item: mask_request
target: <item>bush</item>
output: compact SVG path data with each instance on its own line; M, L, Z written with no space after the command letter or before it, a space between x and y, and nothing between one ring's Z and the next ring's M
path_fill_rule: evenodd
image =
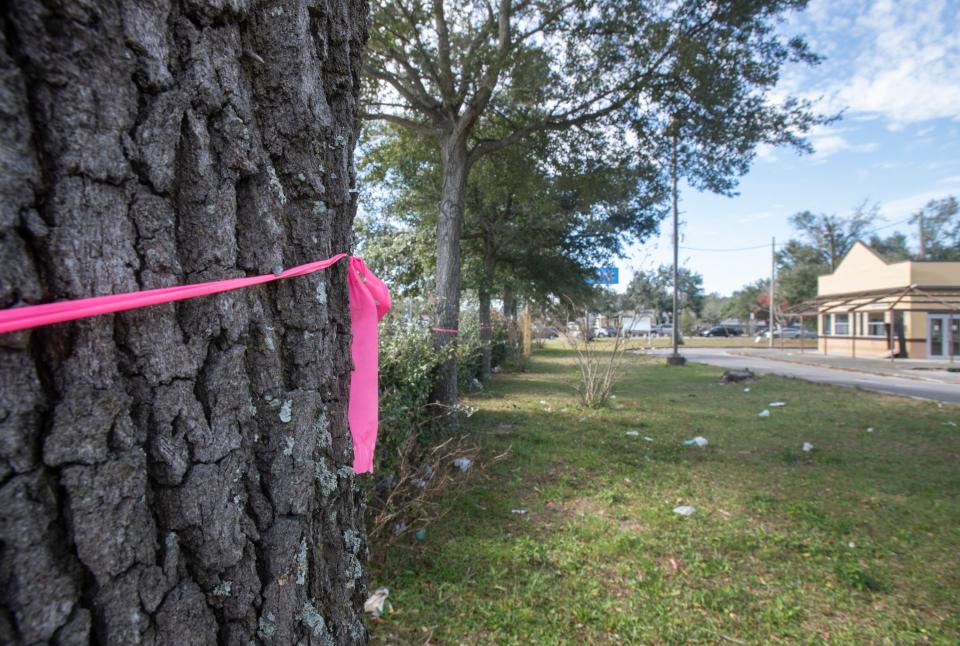
M445 356L434 350L431 330L416 316L406 319L399 306L380 323L379 428L373 480L367 484L368 530L381 543L387 543L406 533L423 527L434 518L436 507L433 501L455 480L449 476L449 462L456 457L469 456L475 459L475 449L462 436L454 440L437 438L426 431L431 420L428 404L434 370ZM461 391L469 389L474 378L479 375L482 355L476 314L462 316L457 343L450 346L458 358ZM501 323L494 326L493 365L501 365L507 360L508 348L506 328Z

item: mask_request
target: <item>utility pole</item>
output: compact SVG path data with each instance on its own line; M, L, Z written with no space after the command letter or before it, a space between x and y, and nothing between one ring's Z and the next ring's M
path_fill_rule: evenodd
M775 283L776 265L775 238L773 236L771 246L771 272L769 292L769 324L768 329L769 333L768 344L768 348L773 348L775 313Z
M925 248L924 225L924 213L922 209L917 213L919 230L919 254L918 259L922 261L925 257Z
M678 349L679 343L679 311L678 288L678 247L679 243L678 230L678 201L677 178L677 138L676 123L674 123L673 142L671 164L672 186L673 234L673 294L672 331L673 351L668 360L668 365L683 365L686 361L679 353Z

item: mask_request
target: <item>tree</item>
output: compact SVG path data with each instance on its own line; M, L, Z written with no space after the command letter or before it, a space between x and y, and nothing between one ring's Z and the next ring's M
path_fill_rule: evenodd
M878 207L864 202L857 207L849 217L843 217L832 214L814 214L808 210L791 215L790 222L800 235L800 239L791 239L776 255L778 269L777 296L792 305L817 296L817 280L820 275L832 273L856 241L864 239L869 231L875 226L879 216Z
M809 211L795 213L790 219L791 225L802 235L802 242L816 254L816 259L828 268L830 273L835 271L839 263L856 241L863 239L880 217L877 205L870 206L865 202L856 208L850 216L845 218L832 214L814 214Z
M960 205L955 197L949 196L939 200L932 200L911 217L911 224L919 225L921 238L919 260L937 260L941 261L960 260Z
M672 265L660 265L655 271L636 271L624 295L624 303L638 309L651 309L655 311L658 321L664 312L672 312L672 296L673 290ZM687 268L679 267L678 272L678 301L680 310L689 310L697 317L702 313L704 304L703 279L701 275Z
M767 321L769 317L769 279L761 279L734 292L729 298L723 309L723 318L736 318L742 320L749 320L752 313L757 320Z
M597 265L620 254L627 243L642 240L654 230L663 210L659 206L663 189L655 172L637 163L630 152L617 145L568 133L552 134L540 133L499 153L478 161L467 183L462 251L463 288L477 291L481 334L485 342L480 378L490 375L491 301L498 290L507 292L506 301L514 294L541 301L562 296L581 305L592 294L586 280ZM375 221L365 220L359 233L363 245L386 274L394 276L407 291L420 291L429 284L423 277L433 262L429 233L435 228L439 168L424 137L401 130L390 136L379 136L389 125L369 135L361 166L366 187L362 195L365 207L382 215Z
M714 325L719 324L724 317L724 309L731 298L722 296L718 293L714 292L705 296L702 315L702 319L707 323Z
M662 4L616 0L521 2L517 0L462 5L451 19L442 0L407 0L373 3L371 54L364 68L375 84L365 117L390 122L433 138L439 151L442 181L437 220L436 319L438 349L451 342L458 323L460 288L460 246L467 179L476 160L519 142L535 132L587 127L616 128L624 116L632 125L677 112L681 94L690 106L705 105L714 117L711 130L716 137L730 124L735 133L745 128L761 128L764 140L789 141L815 123L805 104L790 100L773 106L766 95L777 81L780 67L787 60L815 61L799 38L784 42L770 25L786 10L804 7L805 0L710 2L702 0ZM456 406L457 363L451 359L439 370L433 398L446 407ZM700 82L712 76L729 81L725 86ZM724 101L715 101L705 93L722 89ZM751 135L742 146L747 157L755 137Z
M883 238L876 234L872 235L868 243L869 247L879 254L889 262L898 262L912 259L913 255L909 249L906 235L898 232Z
M482 379L490 376L491 297L495 288L508 288L542 301L557 297L583 305L595 295L585 282L597 265L621 254L625 243L642 240L655 229L661 211L652 205L659 197L657 181L647 182L643 171L627 155L597 151L584 156L584 145L540 135L480 160L468 184L465 214L464 250L466 286L477 286L481 335L485 342L481 372Z
M342 264L327 271L262 287L0 336L0 643L127 644L363 643L365 541L345 413L350 361L346 271ZM349 249L353 213L352 154L366 13L360 0L276 5L241 3L87 2L16 0L0 8L4 171L0 189L0 308L268 272Z

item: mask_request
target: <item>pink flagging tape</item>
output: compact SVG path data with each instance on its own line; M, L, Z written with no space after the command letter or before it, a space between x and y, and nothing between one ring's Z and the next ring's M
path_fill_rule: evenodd
M447 333L454 334L454 335L458 334L458 330L451 328L431 327L431 331Z
M378 322L391 308L389 292L385 284L368 269L361 259L349 257L348 285L352 326L352 342L351 351L354 367L351 377L348 415L354 447L354 472L359 473L371 472L378 424ZM349 255L342 253L327 259L297 266L279 273L209 282L15 308L0 311L0 333L25 329L224 292L246 287L304 275L327 268Z

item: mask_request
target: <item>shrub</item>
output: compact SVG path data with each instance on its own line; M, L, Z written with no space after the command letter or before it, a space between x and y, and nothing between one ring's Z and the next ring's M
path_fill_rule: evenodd
M434 370L445 356L435 351L430 327L408 309L396 307L380 324L380 421L373 479L367 482L368 531L378 544L386 544L407 533L424 527L437 517L436 500L444 490L459 479L452 477L450 462L457 457L476 457L476 451L467 438L437 438L426 431L431 420L428 404ZM460 369L460 389L467 390L480 371L481 346L477 316L463 315L457 342L447 351L456 353ZM503 365L508 353L506 330L501 321L494 326L494 365Z

